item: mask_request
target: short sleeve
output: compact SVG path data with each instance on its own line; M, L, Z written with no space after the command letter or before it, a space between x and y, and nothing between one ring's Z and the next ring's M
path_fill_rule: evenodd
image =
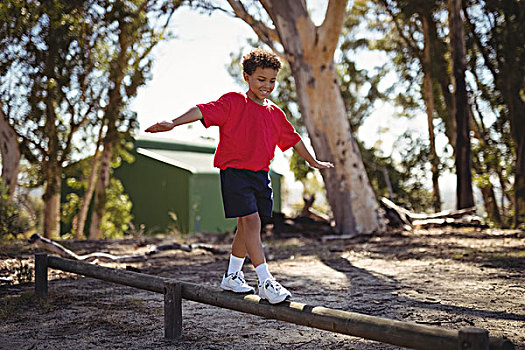
M230 94L226 94L221 96L218 100L203 104L198 104L197 106L200 110L203 116L202 121L203 125L207 128L211 126L222 126L227 120L230 113L231 102L231 98Z
M279 139L277 145L283 152L292 147L296 145L301 139L299 135L295 130L289 121L283 116L283 120L281 124L281 130Z

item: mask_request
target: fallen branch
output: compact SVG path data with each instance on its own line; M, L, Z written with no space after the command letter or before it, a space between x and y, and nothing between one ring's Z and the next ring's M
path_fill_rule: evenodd
M180 250L190 252L196 249L202 249L210 252L214 254L224 254L226 251L214 247L210 245L197 243L193 244L184 244L174 243L157 246L153 246L149 251L144 254L126 255L118 256L106 253L96 252L84 255L79 255L68 249L58 243L34 233L29 240L29 243L37 245L37 246L61 257L67 258L75 260L91 262L95 261L110 262L117 262L121 263L128 262L138 262L147 260L148 257L169 250Z
M186 244L173 243L157 246L153 246L145 255L154 255L164 251L173 250L182 250L188 252L190 252L196 249L200 249L208 251L214 254L224 254L228 251L216 248L211 245L207 244L196 243L192 244Z
M75 260L91 262L95 261L112 262L132 262L143 261L148 258L144 255L127 255L117 256L106 253L96 252L84 255L79 255L59 244L38 234L33 234L30 238L28 242L55 254L59 255L61 257Z
M409 230L416 226L423 228L426 228L440 226L455 226L459 227L464 226L468 226L483 227L482 218L475 215L476 211L475 207L457 210L449 210L431 214L421 213L413 213L406 209L397 205L388 199L383 197L380 201L381 204L386 213L386 216L391 226L398 227L402 226L404 229Z
M413 225L418 227L427 228L443 226L448 225L446 226L463 227L470 226L483 227L487 227L481 221L480 217L473 215L467 215L460 218L435 218L423 220L414 220Z

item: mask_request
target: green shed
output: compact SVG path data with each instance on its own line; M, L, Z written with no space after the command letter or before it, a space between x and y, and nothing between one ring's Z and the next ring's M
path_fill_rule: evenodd
M236 225L236 219L225 219L221 197L219 169L213 167L214 146L202 144L142 137L135 140L134 151L135 160L132 164L124 163L115 172L115 176L120 179L133 204L132 213L134 217L133 221L136 226L143 225L149 230L161 232L174 227L183 233L232 231ZM281 189L282 175L270 170L270 176L274 193L274 212L281 212Z

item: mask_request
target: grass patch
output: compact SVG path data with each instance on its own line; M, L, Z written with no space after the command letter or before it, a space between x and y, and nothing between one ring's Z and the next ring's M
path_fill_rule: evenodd
M54 310L54 306L49 300L37 298L33 291L23 291L20 295L10 296L6 296L0 299L0 319L5 320L9 319L12 316L25 310L31 309L35 310L35 309L46 313Z

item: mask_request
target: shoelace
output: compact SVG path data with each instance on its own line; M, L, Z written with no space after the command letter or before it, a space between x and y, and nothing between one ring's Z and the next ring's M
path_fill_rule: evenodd
M232 279L232 280L239 279L242 284L246 283L245 282L244 278L237 274L233 274Z
M274 280L270 280L272 281L267 281L265 286L268 290L270 286L274 291L278 293L280 290L281 289L281 285L276 281Z

